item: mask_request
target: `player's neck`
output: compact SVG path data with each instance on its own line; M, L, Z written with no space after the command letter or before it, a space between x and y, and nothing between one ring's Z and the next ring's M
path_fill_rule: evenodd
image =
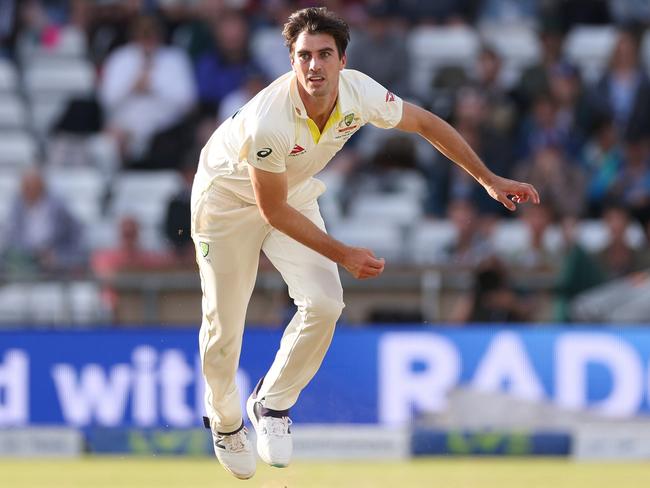
M299 89L299 93L308 115L310 119L312 119L321 132L322 131L336 105L338 95L337 91L323 97L314 97Z

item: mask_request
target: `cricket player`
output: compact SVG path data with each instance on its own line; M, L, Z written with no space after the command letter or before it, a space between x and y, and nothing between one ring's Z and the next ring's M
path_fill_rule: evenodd
M264 252L285 280L298 311L285 329L276 358L247 401L247 412L257 435L257 452L263 461L275 467L288 466L292 453L289 410L318 369L329 346L336 323L344 306L337 263L359 280L380 276L386 264L369 249L349 246L327 235L316 200L325 190L325 185L314 177L364 123L418 133L477 180L491 196L513 211L518 203L540 200L533 186L503 178L491 172L450 125L428 111L406 102L361 72L345 69L349 29L344 21L325 8L308 8L292 13L282 32L289 50L292 70L270 84L216 130L202 150L192 193L192 232L202 284L202 323L200 333L200 351L206 387L204 424L212 431L216 456L224 467L235 476L244 480L255 475L256 459L244 427L238 388L235 384L247 306L255 284L260 250Z

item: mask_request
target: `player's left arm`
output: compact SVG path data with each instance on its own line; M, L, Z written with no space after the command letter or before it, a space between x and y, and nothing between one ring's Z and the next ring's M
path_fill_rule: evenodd
M446 122L432 113L408 102L404 102L401 121L395 127L408 132L414 132L423 137L447 157L463 168L483 186L491 197L500 202L511 211L516 209L515 203L523 203L529 201L539 204L539 195L535 188L529 184L508 179L498 176L488 168L455 129Z

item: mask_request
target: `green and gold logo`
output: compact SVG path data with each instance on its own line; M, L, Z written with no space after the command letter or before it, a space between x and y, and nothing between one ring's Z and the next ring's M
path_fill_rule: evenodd
M200 243L199 241L199 247L203 257L207 257L207 256L209 252L209 244L205 242L201 241Z
M350 113L350 114L345 115L344 119L345 125L349 127L352 123L354 120L354 113Z

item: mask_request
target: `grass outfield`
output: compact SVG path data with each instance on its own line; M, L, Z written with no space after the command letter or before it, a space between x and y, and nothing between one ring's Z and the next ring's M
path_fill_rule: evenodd
M130 458L91 457L78 460L18 460L0 459L0 486L10 488L152 488L250 487L271 488L315 487L340 488L384 488L436 487L445 488L634 488L650 487L650 463L611 463L578 464L562 459L441 459L427 458L404 462L296 462L288 469L278 469L259 464L257 474L250 481L238 481L225 472L215 460L200 458Z

